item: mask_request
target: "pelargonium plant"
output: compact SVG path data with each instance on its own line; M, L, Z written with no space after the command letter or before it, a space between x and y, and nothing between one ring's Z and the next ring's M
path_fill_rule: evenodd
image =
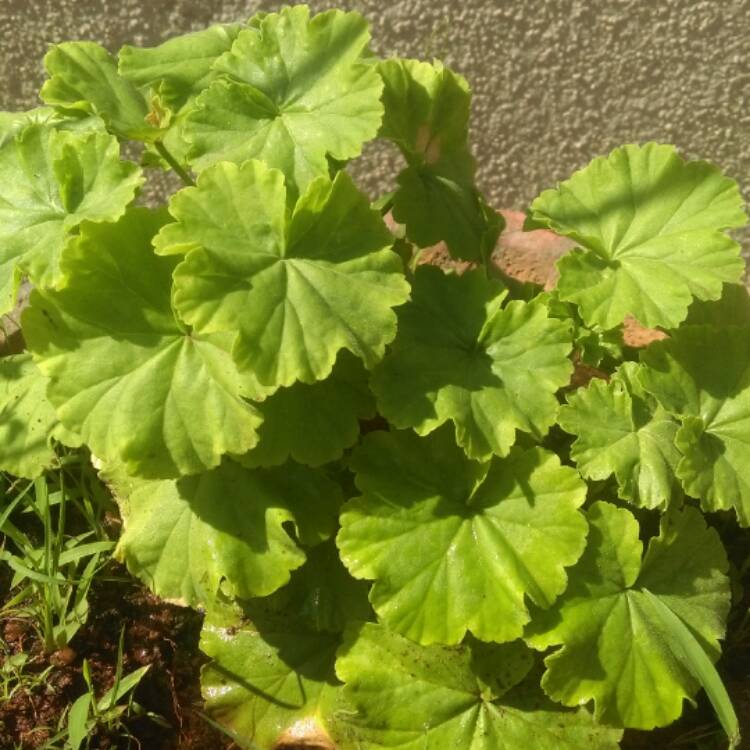
M117 498L125 524L116 555L161 598L206 611L201 647L211 660L201 676L207 711L246 747L269 748L306 737L335 748L542 750L617 748L624 728L650 729L670 724L714 677L730 604L728 562L715 519L750 526L750 314L739 245L726 233L747 221L737 185L709 163L683 160L668 144L624 145L539 196L529 207L525 229L547 229L572 240L552 289L520 282L502 272L495 249L504 222L478 191L468 137L470 90L465 80L442 64L374 56L366 22L358 13L293 7L170 39L156 48L123 47L115 57L94 42L62 42L48 52L41 108L0 119L0 313L9 313L26 281L33 289L21 323L27 351L0 359L1 469L31 478L55 462L57 444L87 447ZM346 169L375 137L395 144L405 159L393 193L366 196ZM171 169L184 184L161 207L138 204L146 175ZM631 320L657 333L639 350L622 341L623 324ZM461 266L424 264L422 249L440 242ZM129 141L140 145L139 165L120 156ZM586 383L571 376L584 365L596 376ZM736 742L736 720L724 721Z

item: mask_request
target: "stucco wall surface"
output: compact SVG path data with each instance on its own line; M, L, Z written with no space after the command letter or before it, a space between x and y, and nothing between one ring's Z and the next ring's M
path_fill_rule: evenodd
M620 143L653 140L675 143L685 155L713 160L739 181L750 199L750 0L338 0L311 0L314 10L335 6L360 10L372 23L375 50L383 54L442 59L470 79L474 92L473 137L480 168L480 183L496 206L522 207L539 192ZM125 42L152 46L175 33L200 28L214 21L243 19L257 10L276 10L282 3L263 0L0 0L0 110L33 107L43 74L40 62L48 44L68 39L95 39L114 51ZM394 163L388 154L373 153L359 173L372 190L391 185Z

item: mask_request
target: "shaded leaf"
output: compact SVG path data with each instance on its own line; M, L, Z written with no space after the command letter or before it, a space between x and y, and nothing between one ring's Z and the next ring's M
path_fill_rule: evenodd
M397 178L399 186L393 198L393 215L395 220L406 225L407 238L421 248L445 241L453 257L473 261L484 261L493 250L503 225L502 217L486 205L474 182L476 166L467 144L471 97L468 84L462 76L455 74L438 61L431 64L414 60L392 59L380 63L378 69L384 81L383 99L385 114L380 135L394 142L406 158L408 166Z
M191 607L211 605L220 589L231 595L246 598L271 594L289 581L290 572L304 564L305 554L298 544L317 544L335 531L338 511L342 498L338 486L321 473L291 463L276 469L246 469L231 461L224 461L221 466L206 473L177 480L139 483L133 491L119 498L125 525L116 553L127 565L130 572L145 581L158 596ZM293 535L286 527L293 524Z
M341 635L312 630L290 615L281 615L250 608L252 622L244 618L242 611L224 607L209 614L201 634L201 648L213 661L203 669L201 677L202 692L209 715L228 728L242 745L259 750L271 750L282 736L344 739L338 735L337 716L348 709L334 671L334 659ZM349 746L342 742L339 747L344 750Z
M33 363L30 353L0 358L0 470L22 477L35 478L53 463L55 455L51 440L57 436L70 445L76 444L76 438L61 427L53 408L46 396L47 380Z
M351 447L360 436L360 420L373 417L375 412L373 399L367 386L366 372L360 361L347 352L341 352L329 378L313 384L298 383L278 390L263 401L255 404L264 421L258 431L259 441L256 447L239 459L244 464L250 466L272 466L281 464L289 458L309 466L318 466L341 458L345 449Z
M368 624L349 631L336 663L336 673L346 684L344 693L357 710L349 719L364 747L406 750L437 750L457 748L464 750L616 750L621 731L596 725L584 708L576 712L563 711L540 698L538 688L515 687L525 676L532 664L528 651L518 642L496 646L485 644L458 647L420 646L377 625ZM491 664L496 677L488 684L483 677L484 669Z

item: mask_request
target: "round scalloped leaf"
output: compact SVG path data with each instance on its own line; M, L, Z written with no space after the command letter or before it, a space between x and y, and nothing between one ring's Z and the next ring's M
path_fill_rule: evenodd
M381 62L378 68L385 85L383 96L385 113L380 135L394 142L402 152L409 165L398 177L398 188L393 199L394 220L406 225L407 238L420 247L428 247L444 240L453 257L480 262L493 250L502 226L502 218L486 206L475 186L475 161L468 148L468 127L471 99L468 83L462 76L455 74L438 61L431 64L414 60L391 59Z
M674 443L679 424L655 400L644 392L637 380L640 367L634 363L624 363L609 382L596 378L592 379L587 388L577 390L567 397L567 406L562 407L558 421L563 430L577 436L571 448L571 456L586 479L603 480L612 475L616 477L619 497L640 507L665 509L670 503L680 498L681 494L675 471L681 455Z
M182 317L200 332L239 331L232 353L241 368L267 387L288 386L298 380L309 383L328 377L341 348L353 352L371 369L396 334L396 316L391 308L406 301L409 291L398 256L391 251L392 237L380 218L344 172L331 181L324 177L312 183L289 216L282 173L255 160L239 166L221 162L200 175L197 187L183 189L171 200L170 211L178 223L167 225L156 239L157 252L164 254L188 253L175 272L175 303Z
M682 418L683 424L676 436L676 443L683 456L677 467L677 473L687 494L701 499L704 510L713 511L733 508L743 526L750 526L750 476L746 468L750 465L750 378L750 327L729 327L689 326L677 330L670 339L653 344L641 354L645 366L640 378L645 388L656 397L665 409Z
M643 562L638 523L629 511L599 501L588 510L590 528L588 546L581 560L570 572L570 586L550 611L535 613L526 641L541 650L559 644L563 647L547 657L542 686L550 698L571 707L594 701L596 719L612 725L648 729L668 724L681 716L683 699L692 699L700 686L674 649L648 594L655 596L682 620L715 662L719 655L719 639L723 637L730 601L727 558L717 533L708 527L699 511L689 507L662 517L660 535L651 540Z
M255 404L264 421L258 431L260 441L250 452L239 459L243 464L250 466L276 466L291 458L300 463L312 466L319 466L341 458L345 450L355 444L360 434L360 419L372 418L375 414L374 401L368 388L366 373L360 361L347 352L342 352L330 376L325 380L310 384L298 383L286 388L281 388L264 400Z
M443 429L424 439L410 432L371 433L351 458L361 496L344 505L337 541L344 564L355 577L375 580L369 599L381 619L389 628L421 643L459 643L468 630L482 640L502 642L518 638L529 619L526 599L548 608L567 586L565 568L576 562L584 550L587 525L578 508L585 501L586 487L573 468L561 466L557 456L540 449L512 451L508 457L483 464L470 461L454 443L450 431Z
M118 143L115 138L105 133L92 131L72 132L32 123L4 142L0 148L0 315L13 308L20 279L27 275L35 285L53 285L60 280L59 262L63 247L84 220L98 222L115 221L121 216L143 182L141 172L134 164L120 160Z
M556 189L544 191L531 205L531 217L536 226L543 226L575 240L581 247L559 260L560 279L558 285L561 298L578 304L585 322L606 329L617 327L630 314L646 327L674 328L684 319L693 296L702 300L719 299L723 282L737 282L745 271L738 244L722 231L744 225L747 219L736 183L705 162L683 162L673 147L651 143L644 146L627 145L614 150L609 156L597 158Z
M99 44L89 41L76 41L59 44L51 47L44 60L45 68L50 76L41 89L40 96L45 103L67 110L79 111L101 116L109 130L120 137L144 140L157 138L161 132L148 121L149 108L144 97L132 83L119 75L115 58Z
M255 445L260 418L253 406L241 399L244 384L232 361L226 336L201 336L185 332L175 318L170 301L171 275L175 261L154 255L150 240L164 221L164 215L140 208L131 210L115 224L83 226L80 240L67 247L62 266L66 281L58 291L32 292L32 304L23 314L23 333L41 371L50 378L48 393L62 423L81 436L95 455L107 463L124 463L130 473L159 478L198 473L218 465L224 453L242 454Z
M202 630L200 647L213 661L203 668L201 676L202 691L207 711L212 718L229 729L240 745L258 750L273 750L283 737L289 742L302 738L318 740L317 746L331 746L331 739L340 750L356 750L346 740L346 733L339 730L338 714L347 712L342 689L334 673L335 654L340 642L340 635L316 631L292 615L264 612L257 606L245 613L225 606L209 613Z
M333 10L310 17L307 6L295 6L263 17L258 24L240 32L230 50L215 62L214 70L230 78L215 82L199 96L185 126L185 136L192 145L190 155L193 166L199 171L218 161L242 162L248 159L259 159L283 171L291 190L302 192L313 179L329 174L328 156L343 161L359 156L363 143L375 137L382 119L383 107L380 101L383 84L373 65L361 61L369 40L368 25L358 13Z
M69 445L76 444L75 437L62 428L53 409L46 396L47 379L34 364L29 353L0 358L0 471L5 471L19 477L36 478L55 461L55 453L51 443L53 438L59 438Z
M336 673L345 683L344 694L355 710L347 720L361 746L372 750L390 748L397 750L529 750L616 750L622 732L607 727L597 726L585 710L564 711L548 702L530 682L518 685L530 668L532 661L526 648L518 642L499 646L475 643L461 647L420 646L378 625L368 624L348 632L336 662ZM489 671L493 679L486 680Z
M117 556L160 597L187 606L210 606L220 589L230 595L245 598L269 595L289 581L291 571L301 567L306 556L295 540L308 545L315 544L334 533L342 497L338 486L319 472L292 463L279 468L248 470L231 461L224 461L221 466L206 473L177 480L139 482L130 494L118 495L124 519L124 530L117 549ZM291 522L296 532L293 539L286 527Z
M218 77L212 66L220 56L229 50L243 26L236 24L215 24L203 30L174 37L155 47L143 48L127 45L122 47L118 56L119 61L118 68L120 75L140 88L149 86L157 88L161 94L166 95L169 102L177 111Z
M423 265L414 275L412 300L399 311L399 332L389 353L375 371L371 383L381 413L398 428L411 427L424 436L451 419L455 426L456 440L472 459L488 459L492 454L507 455L519 429L540 440L555 421L559 407L555 392L568 383L574 367L568 357L572 348L570 328L566 322L550 318L544 303L514 301L501 308L506 292L479 270L457 275L443 273L440 269Z

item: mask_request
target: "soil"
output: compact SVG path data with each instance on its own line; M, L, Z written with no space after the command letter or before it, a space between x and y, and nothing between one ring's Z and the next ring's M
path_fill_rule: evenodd
M49 673L32 692L19 691L4 705L0 705L0 748L38 749L52 736L64 711L86 688L82 673L83 658L88 661L97 695L102 695L114 682L120 631L125 628L123 675L147 664L152 666L135 691L135 699L145 710L162 716L169 726L163 726L146 717L135 717L124 724L133 737L100 735L93 738L91 747L106 750L141 748L145 750L229 750L237 746L208 724L198 713L202 707L199 679L200 666L207 660L197 648L202 619L201 613L162 602L136 582L128 579L125 569L113 562L100 580L95 580L90 595L90 611L87 623L76 635L67 648L49 655L44 654L40 640L28 620L10 619L3 621L0 632L11 654L24 652L32 657L26 672Z

